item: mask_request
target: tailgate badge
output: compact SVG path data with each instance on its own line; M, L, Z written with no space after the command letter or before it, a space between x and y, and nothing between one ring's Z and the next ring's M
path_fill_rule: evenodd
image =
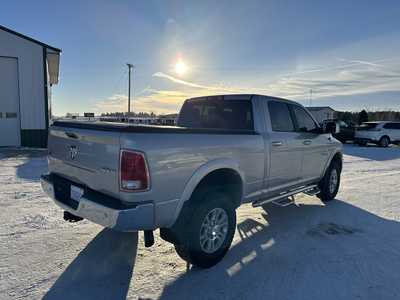
M102 167L100 170L105 173L115 173L116 171L117 170L105 167Z
M78 149L77 146L72 146L74 145L70 146L69 153L70 159L73 160L75 159L78 153Z

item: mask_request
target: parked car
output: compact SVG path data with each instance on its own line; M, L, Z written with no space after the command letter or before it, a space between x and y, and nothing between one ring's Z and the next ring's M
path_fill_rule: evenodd
M185 260L200 267L209 267L221 260L230 247L236 227L236 209L243 203L251 203L256 207L271 202L283 206L293 203L293 195L300 193L316 195L323 201L329 201L335 198L339 188L342 165L342 144L330 135L335 131L335 124L328 124L324 132L305 108L296 102L260 95L226 95L194 98L185 101L180 113L177 127L124 124L101 122L57 121L51 126L49 136L49 174L42 175L42 187L65 212L65 220L76 221L85 218L103 226L122 231L144 230L146 247L154 243L152 231L160 227L160 234L163 239L174 244L178 255Z
M378 121L380 122L366 122L357 128L355 135L355 143L364 146L368 143L374 143L382 147L388 147L392 143L400 143L400 122Z
M339 128L338 132L333 134L334 137L338 140L343 143L345 143L348 141L353 141L355 136L355 130L356 128L354 124L350 122L346 122L342 120L330 119L332 120L324 120L322 124L322 126L326 126L324 125L331 122L336 122Z

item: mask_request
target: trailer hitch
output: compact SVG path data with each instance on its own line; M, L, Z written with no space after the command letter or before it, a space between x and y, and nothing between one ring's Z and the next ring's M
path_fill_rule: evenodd
M82 220L83 220L83 218L75 215L67 211L64 211L63 219L66 221L73 223L78 222Z

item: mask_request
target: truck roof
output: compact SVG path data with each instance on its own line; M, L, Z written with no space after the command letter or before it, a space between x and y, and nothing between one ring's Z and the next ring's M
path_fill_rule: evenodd
M199 100L207 98L214 98L220 100L251 100L251 98L255 96L258 97L263 98L266 100L276 100L283 101L291 103L298 104L298 102L291 100L283 98L273 96L258 94L219 94L221 95L216 95L202 96L190 98L185 101L198 100Z

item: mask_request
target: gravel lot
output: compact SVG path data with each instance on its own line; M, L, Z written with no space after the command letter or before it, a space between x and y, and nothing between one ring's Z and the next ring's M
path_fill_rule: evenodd
M234 242L228 255L220 264L209 270L190 269L176 256L173 246L156 237L156 245L148 249L144 248L141 234L113 232L86 221L73 224L62 221L62 212L40 189L39 176L48 169L44 151L0 149L0 299L131 299L315 299L400 299L400 168L400 148L361 147L346 145L341 189L336 200L325 206L316 197L298 196L295 205L283 208L272 206L256 209L247 204L238 210L238 224Z

